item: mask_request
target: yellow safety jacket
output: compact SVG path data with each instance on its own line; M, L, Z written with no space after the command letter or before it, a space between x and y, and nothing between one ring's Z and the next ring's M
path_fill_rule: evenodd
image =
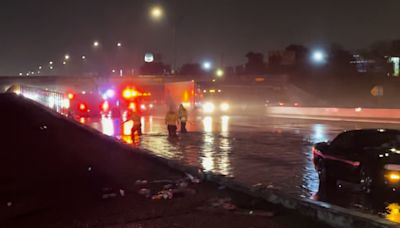
M165 124L168 125L176 125L178 118L178 116L176 112L171 111L167 113L165 119Z
M186 122L188 118L188 114L186 109L179 109L179 118L181 122Z

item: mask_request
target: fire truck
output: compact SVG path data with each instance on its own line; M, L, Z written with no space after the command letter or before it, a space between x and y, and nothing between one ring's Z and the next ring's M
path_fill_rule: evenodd
M225 114L229 113L231 108L229 103L229 99L225 97L222 89L218 87L215 83L207 83L197 82L193 81L175 82L165 84L165 98L166 104L170 107L177 107L180 103L186 108L192 111L197 112L201 114Z

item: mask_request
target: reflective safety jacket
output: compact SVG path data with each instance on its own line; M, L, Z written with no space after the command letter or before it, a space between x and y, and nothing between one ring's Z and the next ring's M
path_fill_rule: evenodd
M180 108L178 113L179 117L179 120L182 122L186 122L188 118L188 114L186 109L182 108Z
M176 125L178 120L178 116L176 112L172 111L170 111L166 114L165 119L165 124L168 125Z

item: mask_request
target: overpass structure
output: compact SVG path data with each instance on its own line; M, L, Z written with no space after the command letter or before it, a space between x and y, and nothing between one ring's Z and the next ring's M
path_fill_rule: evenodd
M104 84L110 83L133 82L138 84L153 85L161 84L171 82L195 80L197 82L210 82L214 79L218 82L224 82L224 84L233 86L240 85L244 86L249 85L257 87L263 87L267 86L282 87L287 83L287 78L285 75L279 76L265 76L249 75L238 77L221 78L217 79L210 76L182 75L141 75L118 77L80 76L82 75L54 76L31 76L30 77L24 76L0 76L0 92L3 92L13 84L18 84L30 86L47 87L51 89L57 90L58 87L63 87L68 86L77 89L95 89Z

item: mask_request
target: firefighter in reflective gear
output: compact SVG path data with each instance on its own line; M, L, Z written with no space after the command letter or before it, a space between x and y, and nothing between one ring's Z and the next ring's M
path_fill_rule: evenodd
M171 107L170 111L168 111L165 117L165 124L167 125L168 131L170 137L176 137L177 135L176 133L177 129L178 115Z
M187 111L181 103L178 110L178 114L180 123L180 129L181 127L180 131L183 133L187 133L186 124L188 119L188 115Z
M143 135L142 134L142 131L141 126L142 128L141 121L141 117L137 111L133 111L131 114L130 118L123 123L131 121L133 121L133 125L131 131L131 136L134 137L136 131L139 136Z

